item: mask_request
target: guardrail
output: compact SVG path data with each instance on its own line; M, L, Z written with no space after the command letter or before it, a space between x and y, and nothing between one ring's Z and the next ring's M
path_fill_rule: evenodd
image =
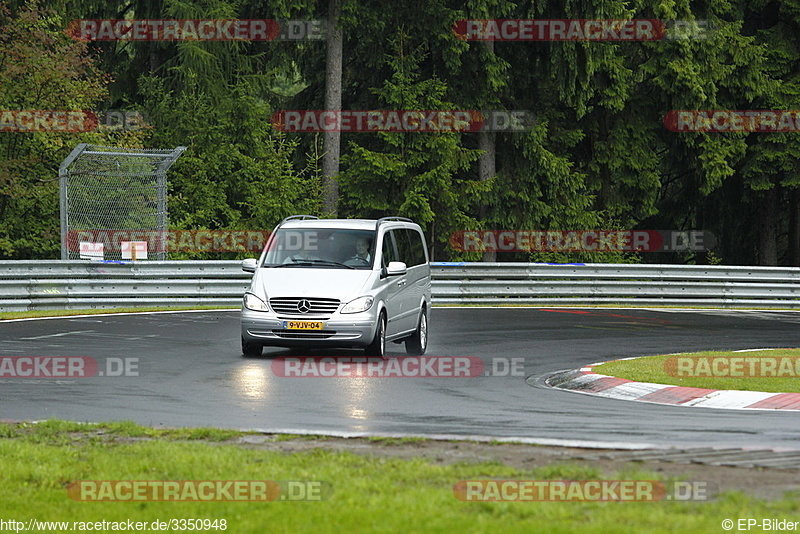
M524 305L594 305L754 307L800 308L800 268L617 264L447 263L432 263L433 297L435 304ZM32 261L0 261L0 311L106 308L144 306L184 306L207 305L225 307L238 306L251 276L241 270L239 261L181 261L99 262L52 260Z

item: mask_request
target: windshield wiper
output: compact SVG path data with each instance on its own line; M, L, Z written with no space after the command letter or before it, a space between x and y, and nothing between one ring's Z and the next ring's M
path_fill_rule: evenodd
M331 266L342 267L350 269L354 269L354 267L346 264L334 261L328 260L317 260L303 260L316 265L326 265Z
M293 267L298 266L305 267L319 265L331 266L340 267L351 269L356 269L352 266L342 263L333 261L325 260L320 260L312 259L310 260L292 260L292 263L288 263L276 265L272 266L277 268L284 267Z
M272 265L269 267L278 268L290 267L303 266L310 266L314 265L311 262L307 261L294 261L294 259L292 263L288 263Z

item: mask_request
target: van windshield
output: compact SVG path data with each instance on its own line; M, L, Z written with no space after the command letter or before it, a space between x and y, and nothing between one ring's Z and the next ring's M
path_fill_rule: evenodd
M366 230L304 228L300 229L287 229L281 228L276 231L269 243L268 250L263 267L300 267L372 269L374 258L375 232Z

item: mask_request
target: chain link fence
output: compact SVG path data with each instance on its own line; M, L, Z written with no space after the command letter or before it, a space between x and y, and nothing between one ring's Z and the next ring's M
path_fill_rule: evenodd
M62 163L59 169L61 229L61 259L93 259L116 260L144 258L159 260L167 260L167 193L166 172L187 147L178 147L171 149L126 149L80 143ZM142 236L141 241L120 241L115 236L129 236L138 234ZM142 242L148 243L149 250L140 248Z

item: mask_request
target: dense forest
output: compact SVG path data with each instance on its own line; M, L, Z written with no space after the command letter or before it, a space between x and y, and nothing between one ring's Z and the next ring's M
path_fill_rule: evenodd
M301 213L343 217L408 216L423 225L435 260L800 265L800 131L675 131L666 118L677 110L800 110L800 1L792 0L617 1L403 0L384 2L369 0L43 0L0 2L0 110L124 110L140 112L147 127L132 129L97 128L91 131L0 131L0 259L59 258L59 164L78 143L150 148L189 147L169 171L169 222L172 229L269 230L285 216ZM481 253L455 250L451 237L460 231L477 230L700 230L715 234L716 246L708 251L654 252L545 251ZM536 118L525 131L363 132L285 132L270 121L278 110L363 110L524 110ZM89 19L245 19L326 21L323 39L219 40L78 40L66 31L74 21ZM453 30L458 21L479 19L623 19L700 22L702 35L675 33L656 40L469 40ZM235 258L241 254L197 254L171 258Z

